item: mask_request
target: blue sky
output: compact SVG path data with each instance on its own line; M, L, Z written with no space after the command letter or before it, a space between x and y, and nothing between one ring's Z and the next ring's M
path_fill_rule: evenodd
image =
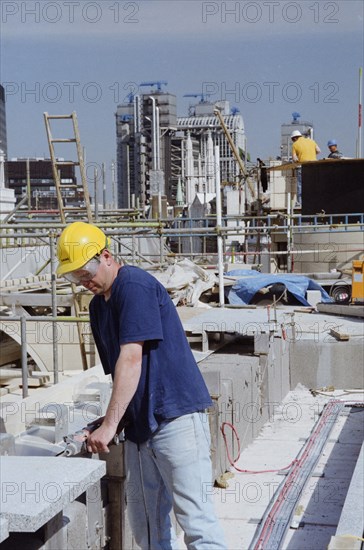
M243 115L251 159L274 157L279 153L280 125L290 121L292 111L298 111L304 120L313 121L315 128L315 138L325 154L327 139L335 137L346 155L354 157L357 137L359 68L363 66L363 4L361 0L332 2L307 0L299 2L273 1L205 1L193 0L97 1L1 1L1 80L7 91L8 156L48 156L48 150L42 112L58 114L77 112L82 142L85 148L87 162L105 163L109 180L111 163L115 156L115 113L117 104L124 101L129 91L136 92L141 81L168 80L167 90L177 95L178 115L186 115L190 101L182 96L186 93L211 92L211 100L228 99ZM66 157L67 151L58 151Z

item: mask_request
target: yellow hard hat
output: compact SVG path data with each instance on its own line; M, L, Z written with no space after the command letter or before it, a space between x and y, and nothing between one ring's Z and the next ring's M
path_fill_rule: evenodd
M59 262L57 269L57 274L62 275L80 269L91 259L102 252L108 245L108 239L104 232L96 226L85 222L73 222L64 229L59 238L57 244L57 255Z

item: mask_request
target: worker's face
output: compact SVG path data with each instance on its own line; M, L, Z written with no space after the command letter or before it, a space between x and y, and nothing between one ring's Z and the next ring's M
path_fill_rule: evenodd
M86 280L81 281L81 283L85 288L91 292L96 295L101 295L107 293L110 289L112 285L114 279L113 272L109 268L111 264L110 262L111 256L109 252L106 249L101 255L99 259L99 266L96 272L93 277Z
M330 147L329 145L329 150L332 152L336 152L337 148L337 146L335 145L331 145Z
M111 256L108 250L104 250L98 258L91 259L87 264L80 269L65 275L65 278L71 282L83 286L94 294L103 294L109 290L112 284L111 275L107 268L110 263Z

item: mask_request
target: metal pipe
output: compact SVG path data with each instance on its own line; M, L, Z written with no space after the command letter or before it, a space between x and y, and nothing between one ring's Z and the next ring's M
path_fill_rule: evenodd
M7 222L20 208L22 206L26 203L28 199L27 195L25 195L15 207L4 219L1 225L3 226L3 225L7 223ZM14 227L13 225L12 227Z
M43 322L62 322L81 323L89 321L89 317L86 316L81 318L73 316L57 316L55 317L42 315L44 316L30 316L28 317L24 316L24 322L32 322L36 321ZM21 321L22 316L18 315L13 315L15 316L11 316L5 317L6 321Z
M160 253L159 258L160 264L163 264L164 262L163 252L164 246L164 240L162 235L161 233L159 242L160 246Z
M140 132L141 130L140 110L140 96L136 95L134 98L134 107L133 105L134 118L135 132L136 134Z
M115 173L115 163L116 162L112 161L111 165L111 169L112 187L113 207L116 208L118 203L117 198L116 180Z
M52 312L52 317L57 317L57 305L56 282L56 270L55 247L55 237L53 233L50 236L50 249L51 271L51 290ZM53 359L53 364L54 384L57 384L59 380L58 377L58 371L59 367L58 360L58 334L56 322L52 324L52 331Z
M98 171L96 167L94 170L94 208L95 220L98 221L98 187L97 183L98 175Z
M160 171L160 114L159 107L156 107L156 169Z
M287 272L290 273L292 272L292 266L291 245L291 194L289 191L287 194L287 228L288 226L287 235Z
M340 214L320 216L321 218L330 220L325 224L313 223L310 220L316 216L291 215L291 219L300 219L308 222L305 224L300 224L293 226L298 229L307 229L309 233L313 229L326 228L330 233L334 229L340 228L340 231L349 228L360 230L364 222L364 218L363 213L354 213L349 215L355 218L361 218L358 222L345 224L337 222L329 221L335 217L343 218ZM41 222L20 222L15 225L12 223L0 223L1 230L10 229L13 231L16 229L42 229L46 228L63 229L67 224L60 222L49 222L45 220ZM159 222L153 222L146 220L135 222L109 222L99 221L97 225L101 228L134 227L155 227L159 225ZM270 223L277 219L282 218L282 214L275 216L258 217L246 216L239 218L232 216L224 217L224 219L232 220L236 219L247 222L253 220L262 220L270 222L268 225L268 230L275 231L287 228L287 225L280 225L275 226ZM135 213L135 209L125 209L126 212ZM165 221L171 222L166 219Z
M24 262L27 256L33 253L33 250L26 250L24 256L20 258L20 259L6 274L2 276L2 280L4 280L8 279L13 272Z
M30 162L28 157L26 160L26 173L27 191L28 205L28 209L31 210L31 192L30 173Z
M24 398L28 397L29 392L28 389L28 376L27 353L27 349L26 326L26 318L24 314L20 316L21 340L21 357L22 379L22 397Z
M152 102L152 168L154 171L157 170L157 147L156 126L156 101L154 97L150 96L149 96Z
M127 189L127 206L129 210L131 207L131 203L130 190L131 192L130 185L130 147L128 143L126 146L126 169Z
M223 239L220 231L222 224L222 216L221 193L220 168L219 147L215 145L215 179L216 201L216 230L218 234L217 238L218 258L218 268L219 290L219 304L221 308L224 308L224 281L223 274L224 270L223 265Z
M358 128L357 149L357 158L361 158L361 154L362 146L361 142L362 138L362 67L360 67L359 70L359 95L358 116Z
M106 208L106 176L105 167L105 163L102 163L102 175L103 193L103 210L107 209Z

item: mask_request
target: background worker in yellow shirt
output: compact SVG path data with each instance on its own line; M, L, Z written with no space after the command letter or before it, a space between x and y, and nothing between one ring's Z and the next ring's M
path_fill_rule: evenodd
M291 133L291 139L293 143L292 148L292 158L294 162L298 162L311 161L317 160L317 154L321 152L320 148L315 141L309 138L303 137L300 131L296 130Z
M291 135L292 145L292 158L294 162L314 161L317 160L317 154L321 152L321 151L316 142L309 138L303 137L300 131L294 130ZM295 206L300 208L302 201L302 178L301 167L297 167L296 171L297 185L297 202Z

